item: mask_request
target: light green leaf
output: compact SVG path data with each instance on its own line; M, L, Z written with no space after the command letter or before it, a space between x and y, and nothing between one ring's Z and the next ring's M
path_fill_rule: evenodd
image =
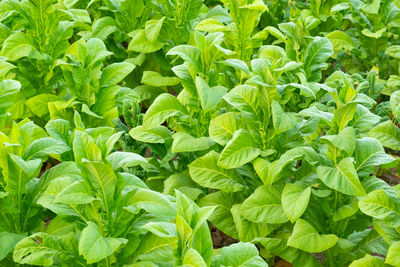
M251 161L256 158L260 154L260 150L258 149L249 132L243 129L238 129L233 135L232 139L227 143L220 156L217 165L227 169L231 169L239 167Z
M385 263L388 264L395 266L400 266L400 241L396 241L391 244L388 250L388 252L386 258Z
M280 105L277 101L273 100L271 104L272 114L272 116L274 128L277 134L284 132L292 128L296 125L297 121L295 114L291 113L283 112L283 110Z
M211 139L221 145L225 145L228 141L232 139L234 132L238 129L237 122L235 118L235 114L233 112L229 112L220 115L210 121L209 130L209 134Z
M225 192L235 192L243 190L246 187L242 179L235 170L230 170L222 168L217 165L217 162L219 158L219 154L214 151L210 151L209 153L197 159L190 164L189 165L189 171L190 175L195 182L202 186L215 189L219 189Z
M260 257L256 246L250 243L244 243L240 242L240 243L233 244L227 247L223 247L218 255L213 258L212 267L224 266L247 267L268 267L268 264Z
M34 48L34 43L31 37L23 32L15 32L6 39L2 45L1 57L2 56L8 58L9 61L14 61L19 59L23 57L29 56Z
M14 248L19 241L25 237L25 235L13 233L6 232L2 232L1 234L0 232L0 261L2 261L8 254L14 250Z
M303 67L306 72L307 76L307 80L310 82L314 81L318 82L322 79L321 73L321 69L327 68L327 63L325 63L333 53L333 47L331 43L328 38L322 37L314 37L313 41L308 45L305 56L303 62Z
M281 191L275 186L265 185L257 188L255 192L248 197L243 203L240 210L240 214L245 218L253 222L278 223L284 223L288 221L282 206L281 203Z
M326 34L326 38L328 38L332 44L336 55L341 51L350 51L357 46L355 44L354 42L350 36L345 32L338 30L335 31L331 32L327 35Z
M300 249L304 251L312 253L316 253L324 251L332 247L337 243L339 239L336 235L332 234L319 234L311 224L306 221L302 219L298 219L294 227L292 234L287 241L287 245L293 247Z
M177 77L165 77L160 74L160 73L153 71L144 71L143 74L141 82L142 83L146 85L158 87L171 86L172 86L176 85L180 83L180 79Z
M186 252L182 261L183 267L207 267L207 265L206 263L200 254L195 249L191 248L189 248Z
M148 164L147 160L145 158L138 154L131 152L116 151L116 152L111 153L107 158L110 162L111 163L114 170L121 168L125 168L132 167L140 165L143 168L147 168Z
M323 181L325 185L342 193L349 195L364 196L366 193L362 185L361 184L354 166L352 158L345 158L337 164L336 168L325 166L318 166L316 170L318 175L319 179Z
M92 194L91 189L88 183L82 180L80 180L72 183L66 187L58 194L56 196L54 200L55 203L61 203L73 205L87 204L94 200L95 198L90 194Z
M370 173L372 173L374 167L390 163L396 160L393 157L385 153L384 149L379 141L374 138L364 137L364 138L356 140L356 148L355 152L356 170L360 176L369 176Z
M163 126L156 126L152 128L148 129L147 129L142 126L138 126L136 127L131 129L129 133L132 137L133 138L138 141L148 143L164 143L166 139L171 138L171 134L167 128Z
M379 189L371 192L360 200L358 205L361 211L366 214L377 219L383 220L393 226L396 227L400 226L400 203L399 199L389 195L383 189Z
M41 159L45 159L48 155L58 155L68 151L71 150L70 147L63 142L59 141L58 140L51 137L45 137L36 140L32 142L26 150L25 154L24 155L24 159L28 160L37 158Z
M400 90L399 90L395 92L390 96L390 104L392 111L393 116L400 122Z
M109 213L111 207L113 202L113 198L117 180L116 174L115 174L110 166L102 162L98 162L82 161L82 167L83 165L82 171L96 192L98 197L102 200L104 206L107 213Z
M196 86L200 99L202 108L206 112L213 110L218 104L220 102L227 91L226 87L220 86L210 87L207 83L206 81L199 77L196 77L196 81L195 82Z
M45 266L49 266L53 264L55 258L56 258L62 253L63 249L59 243L51 236L45 233L36 233L18 242L14 249L13 258L14 261L21 264L25 264Z
M353 118L355 113L357 109L357 103L355 102L350 102L335 110L333 119L332 120L332 127L335 131L339 132L343 130Z
M28 99L25 103L32 112L33 113L39 117L43 117L45 115L49 113L48 104L49 102L53 102L61 100L60 97L56 96L52 94L40 94L32 97Z
M100 228L94 223L89 221L88 226L83 229L79 242L79 254L83 256L86 260L88 264L96 263L107 257L111 256L121 245L126 244L128 240L123 238L104 237L101 232Z
M350 267L385 267L384 260L380 258L366 254L364 257L354 261L348 266Z
M388 121L382 123L378 125L369 131L368 135L375 138L379 140L383 146L387 147L394 150L400 150L400 129L394 125L392 121L388 119Z
M177 98L170 94L164 93L157 97L149 108L144 116L143 123L143 127L148 129L159 125L164 122L168 118L174 116L181 115L179 114L184 114L188 115L188 111L186 109L177 99Z
M134 65L126 62L120 62L118 63L114 63L109 65L103 69L100 80L100 83L102 87L108 87L113 86L122 81L135 67Z
M284 188L281 199L283 209L286 215L292 223L302 216L306 209L308 205L311 193L311 187L305 188L296 184L287 183Z
M215 143L208 137L204 137L196 138L192 136L189 134L182 132L177 132L172 136L173 140L171 150L173 153L190 152L195 151L199 151L207 149Z

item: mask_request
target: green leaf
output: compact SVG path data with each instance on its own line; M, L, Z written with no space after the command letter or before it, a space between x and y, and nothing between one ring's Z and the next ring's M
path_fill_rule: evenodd
M306 221L302 219L298 219L295 225L292 233L287 242L287 245L293 247L300 249L307 252L314 253L322 252L332 247L337 243L339 239L336 235L332 234L319 234L311 224Z
M384 260L378 257L372 256L367 254L364 257L354 261L348 266L350 267L385 267Z
M211 139L219 144L224 146L228 141L232 139L234 133L238 128L237 122L235 118L235 114L233 112L229 112L220 115L210 121L209 130L209 134Z
M147 40L148 40L153 43L156 42L157 39L159 35L160 31L162 27L163 22L165 18L164 16L163 18L162 18L158 20L148 20L145 25L145 32Z
M318 175L319 179L323 181L325 185L342 193L349 195L364 196L366 193L362 185L361 184L354 166L352 158L345 158L337 164L336 168L325 166L318 166L316 170Z
M31 37L23 32L15 32L6 39L2 45L1 57L2 56L8 58L9 61L14 61L19 59L23 57L29 56L34 49L34 43Z
M63 251L63 249L57 240L56 240L51 236L45 233L37 233L23 239L15 245L13 256L14 261L21 264L25 264L45 266L49 266L53 264L54 258L58 258Z
M357 198L353 198L349 204L342 206L338 209L335 212L332 217L333 221L339 221L349 217L353 215L359 210L358 206L358 202Z
M39 117L43 117L44 115L49 114L48 104L49 102L53 102L61 100L60 97L56 96L52 94L40 94L32 97L28 99L25 103L32 112L33 113Z
M152 128L148 129L147 129L142 126L138 126L136 127L131 129L129 133L132 137L133 138L138 141L148 143L165 143L166 139L167 139L171 138L171 134L167 128L163 126L156 126Z
M79 254L83 256L86 260L88 264L96 263L107 257L111 256L121 245L126 244L128 240L123 238L104 237L101 232L100 228L94 223L89 221L87 226L83 230L79 242Z
M129 44L128 49L128 51L132 51L144 53L151 53L161 49L164 45L165 44L157 40L153 41L148 40L146 35L146 31L143 29L139 29L130 33L129 36L132 36L133 38Z
M335 161L338 157L338 153L337 148L341 150L345 151L348 156L352 156L353 153L355 149L355 132L354 128L350 127L346 127L337 135L327 135L323 136L320 138L321 142L326 143L329 145L328 157L330 156L331 159Z
M148 129L159 125L164 122L167 118L183 114L188 115L188 111L186 109L175 97L168 93L164 93L157 97L149 108L144 116L143 123L143 127Z
M237 170L230 170L222 168L217 165L217 162L219 158L219 154L214 151L211 151L202 157L198 158L189 165L189 171L190 175L195 182L202 186L215 189L219 189L225 192L235 192L243 190L246 187L242 179L236 171Z
M244 61L236 59L228 59L224 61L224 65L225 64L234 68L238 70L242 71L247 74L251 73L250 72L247 65Z
M332 127L335 131L339 132L343 130L353 118L355 113L357 109L357 103L353 102L349 102L335 110L334 115L332 122Z
M240 210L240 214L245 218L253 222L280 223L284 223L288 221L282 206L281 203L281 191L275 186L265 185L257 188L255 192L248 197L243 203Z
M51 137L45 137L36 140L32 142L26 150L25 154L24 155L24 159L29 160L37 158L40 159L44 159L49 155L59 155L63 153L71 150L70 147L63 142L59 141L58 140Z
M377 219L383 220L393 226L396 227L400 226L400 203L399 199L389 195L383 189L379 189L371 192L360 200L358 204L361 211L366 214Z
M364 137L364 138L356 140L356 148L355 152L356 170L360 176L369 176L375 166L378 166L391 163L396 160L393 157L385 153L384 149L379 141L374 138Z
M217 165L227 169L231 169L239 167L251 161L256 158L260 154L260 150L258 149L249 132L243 129L238 129L233 135L232 139L227 143L220 156Z
M196 77L196 81L195 82L196 86L200 99L202 108L206 112L213 110L219 103L222 99L222 97L226 94L227 90L226 88L222 86L218 86L210 87L207 83L206 81L199 77Z
M393 116L400 122L400 90L399 90L395 92L390 96L390 104L392 111Z
M338 30L331 32L325 37L329 39L333 46L335 53L336 57L340 51L350 51L354 48L356 48L356 46L354 42L350 36L345 32Z
M147 160L145 158L138 154L130 152L117 151L112 153L106 158L110 161L114 170L121 168L125 168L132 167L140 165L143 168L147 168L148 164Z
M282 206L284 211L286 215L292 223L296 221L299 217L300 218L307 208L309 201L311 193L311 187L305 188L296 184L287 183L289 184L286 184L282 193Z
M196 138L192 136L189 134L182 132L177 132L172 136L173 140L171 151L174 153L188 152L195 151L199 151L207 149L215 143L209 139L211 138L207 137L204 137Z
M0 261L2 261L8 254L14 250L14 248L19 241L25 237L25 235L13 233L6 232L2 232L1 234L0 232Z
M223 247L220 253L213 258L212 267L223 266L259 267L268 267L268 264L260 257L256 246L250 243L246 243L238 242L240 243L233 244L227 247Z
M144 71L143 74L141 82L142 83L146 85L158 87L171 86L172 86L176 85L180 83L180 79L176 77L163 77L160 73L153 71Z
M191 248L189 248L186 252L183 258L182 264L186 267L192 266L190 267L207 267L207 265L206 263L200 254L195 249Z
M73 205L89 204L91 202L95 199L91 194L92 194L91 189L88 183L82 180L80 180L72 183L66 187L58 194L57 195L54 200L55 203L61 203Z
M259 103L260 99L257 88L249 85L239 85L234 88L228 93L223 96L224 100L237 109L243 113L243 115L250 116L250 118L255 118L261 111Z
M7 114L7 111L15 102L16 97L19 91L20 91L21 85L18 81L10 80L5 79L5 80L0 81L0 116L3 116Z
M95 190L101 200L108 214L113 203L113 198L117 180L116 174L115 174L110 166L102 162L96 162L82 161L82 167L83 165L82 171L84 175L89 181L92 186Z
M388 264L395 266L400 266L400 241L396 241L391 244L388 250L388 252L386 258L385 263Z
M295 114L291 113L283 112L283 111L280 105L277 101L273 100L271 104L272 114L272 116L274 128L277 134L284 132L292 128L296 125L297 121Z
M114 63L109 65L102 70L102 73L100 79L100 83L102 87L108 87L113 86L122 81L135 67L134 65L126 62L121 62L117 63Z
M394 125L392 121L388 119L388 121L382 123L378 125L369 131L368 135L375 138L380 141L383 146L395 150L400 150L400 129Z
M313 40L308 46L306 52L303 62L303 67L306 72L307 80L310 82L314 81L318 82L322 79L321 73L321 69L328 67L326 61L334 53L332 45L328 38L316 36Z

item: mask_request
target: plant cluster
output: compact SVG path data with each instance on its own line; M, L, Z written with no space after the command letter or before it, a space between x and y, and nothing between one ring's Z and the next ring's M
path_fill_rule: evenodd
M134 267L171 266L200 267L273 266L278 258L297 266L400 266L400 0L186 0L0 0L0 266L115 266ZM238 242L221 248L214 248L211 226Z

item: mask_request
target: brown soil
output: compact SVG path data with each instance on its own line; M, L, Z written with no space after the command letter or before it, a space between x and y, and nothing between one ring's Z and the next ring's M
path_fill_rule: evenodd
M213 225L211 229L211 235L214 249L222 248L222 247L231 245L231 244L235 243L239 242L238 241L227 235L222 232Z

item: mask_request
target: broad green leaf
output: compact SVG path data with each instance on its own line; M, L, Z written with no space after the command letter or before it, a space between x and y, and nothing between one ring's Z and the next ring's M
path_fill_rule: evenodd
M168 93L164 93L157 97L147 111L144 116L143 123L143 127L148 129L159 125L164 122L167 118L178 115L182 114L189 115L186 109L177 99L177 98Z
M143 29L139 29L130 33L129 36L132 36L133 38L130 42L128 47L128 51L132 51L144 53L151 53L161 49L164 45L164 43L159 41L158 39L154 41L149 41L146 35L146 31Z
M6 232L2 232L1 234L0 232L0 261L2 261L8 254L14 250L15 246L19 241L25 237L25 235L13 233Z
M318 166L316 170L318 175L319 179L323 181L325 185L342 193L349 195L364 196L366 193L359 179L355 168L353 162L353 158L345 158L339 162L335 168L326 166Z
M94 223L89 221L87 227L84 228L81 234L79 241L79 254L84 257L88 264L96 263L107 257L111 256L121 245L126 244L128 240L123 238L104 237L101 232L100 228Z
M147 168L148 163L146 159L140 155L130 152L117 151L112 153L107 157L107 158L110 162L114 170L118 169L122 167L123 168L138 166L139 165L143 167L143 168Z
M35 159L26 161L22 159L22 158L18 156L10 153L7 157L7 175L5 175L5 180L7 184L6 191L15 196L21 197L25 190L25 186L29 180L33 178L39 172L41 165L41 159Z
M234 68L238 70L242 71L247 74L249 74L250 73L247 65L244 61L236 59L228 59L224 61L224 65L225 64Z
M214 151L210 151L210 152L202 157L198 158L189 165L189 171L190 175L195 182L202 186L215 189L219 189L225 192L235 192L243 190L246 186L244 182L237 172L234 170L225 169L216 165L219 158L219 154Z
M195 82L199 97L200 97L201 105L204 111L207 112L213 110L218 104L220 102L227 91L226 87L221 86L217 86L211 87L208 85L206 81L199 77L196 77L196 81Z
M302 116L315 118L319 118L330 124L334 116L332 113L326 112L320 110L315 106L311 106L311 107L304 109L301 110L298 114Z
M6 39L2 45L1 57L2 56L8 58L9 61L14 61L19 59L23 57L29 56L34 49L34 42L31 37L27 34L23 32L15 32Z
M248 85L239 85L234 88L228 93L223 96L224 100L247 116L250 116L250 118L256 118L261 111L260 104L259 106L260 97L258 93L258 88Z
M340 51L350 51L354 48L356 48L356 46L354 42L350 36L345 32L338 30L331 32L325 37L329 39L333 46L335 53L336 57Z
M335 110L333 119L332 120L332 126L335 131L339 132L343 130L353 118L355 113L357 109L357 103L353 102L349 102Z
M387 121L380 124L375 127L369 131L368 135L375 138L380 141L383 146L395 150L400 150L400 130L391 120L387 120Z
M114 63L110 65L109 65L102 70L102 73L100 79L100 83L102 87L106 87L113 86L122 81L135 67L135 66L129 63L125 62L121 62L117 63Z
M392 111L393 116L400 122L400 90L399 90L395 92L390 96L390 104Z
M237 239L243 242L251 242L256 238L260 236L267 236L280 226L277 224L269 224L265 222L256 223L250 221L246 219L240 215L240 210L241 204L236 204L232 206L230 211L233 217L234 225L237 231L237 235L236 239Z
M228 141L232 139L234 133L238 128L237 122L235 118L235 114L233 112L229 112L220 115L210 121L209 130L209 134L211 139L221 145L225 145Z
M397 242L393 242L390 246L386 257L385 263L394 266L400 266L400 241L395 241Z
M305 188L296 184L287 183L284 188L281 199L283 209L286 215L292 223L296 221L299 217L300 218L307 208L309 201L311 193L311 187Z
M200 254L195 249L191 248L187 250L183 258L183 259L182 263L184 267L207 267L207 265L206 263Z
M149 261L155 263L166 263L174 260L173 253L172 255L173 250L173 246L176 245L176 241L171 241L171 239L162 238L153 234L149 233L144 235L133 257L139 259L143 261ZM170 264L173 265L173 263Z
M30 144L26 151L24 155L24 159L29 160L37 158L40 159L44 159L49 155L58 155L68 151L71 150L70 147L63 142L57 140L51 137L44 137L46 138L41 138L36 140Z
M303 62L303 67L306 72L307 76L307 80L311 82L312 81L318 82L322 79L321 73L321 69L327 68L327 63L325 63L333 53L333 47L331 43L328 38L322 37L314 37L313 41L308 45L305 56Z
M292 128L296 125L297 121L295 114L291 113L283 112L283 111L280 105L277 101L273 100L271 104L272 112L272 116L274 128L277 134L284 132Z
M14 249L13 257L14 261L23 264L37 265L44 266L48 266L53 265L55 258L58 258L63 251L63 249L57 240L56 240L51 236L45 233L36 233L18 242Z
M368 254L364 256L364 257L354 261L348 266L351 267L385 267L384 260L378 257L372 256Z
M321 142L329 144L328 145L328 157L333 160L334 160L335 162L339 155L340 150L342 150L346 152L347 156L352 156L353 153L355 149L355 132L354 128L350 127L346 127L337 135L327 135L323 136L320 138Z
M39 117L43 117L44 115L49 114L48 103L51 102L59 101L61 97L51 94L40 94L32 97L25 102L25 103L32 112L33 113Z
M129 133L132 137L133 138L138 141L148 143L165 143L165 139L171 138L171 134L167 128L163 126L156 126L152 128L148 129L143 127L144 126L138 126L136 127L131 129Z
M176 216L176 208L166 195L164 195L158 192L147 189L139 188L138 189L131 191L126 197L124 201L124 206L126 207L134 205L151 213L161 216L173 217Z
M268 264L260 257L256 246L250 243L244 243L240 242L240 243L233 244L227 247L223 247L218 255L213 258L212 267L223 266L260 267L268 267Z
M219 21L213 18L206 18L198 23L195 28L195 30L209 32L219 32L228 31L229 29L229 28Z
M110 166L102 162L95 162L85 161L81 163L83 167L82 171L84 175L88 180L96 192L98 197L102 200L103 204L108 215L109 215L110 210L113 203L113 198L115 189L117 182L117 177L116 175Z
M281 203L281 193L279 187L267 185L265 185L257 188L255 192L248 197L243 203L240 210L240 214L245 218L253 222L280 223L284 223L288 221L288 219L286 216Z
M359 210L358 206L358 202L357 198L353 198L349 204L342 206L338 209L335 212L332 217L333 221L339 221L349 217L353 215Z
M374 138L364 137L364 138L356 140L356 148L355 152L356 170L360 176L369 176L370 173L372 173L374 167L390 163L396 160L393 157L385 153L384 149L379 141Z
M332 247L337 243L339 239L336 235L332 234L319 234L311 224L306 221L302 219L298 219L295 225L292 233L287 242L287 245L293 247L300 249L304 251L312 253L316 253L324 251Z
M18 81L10 80L3 80L1 81L0 82L0 116L2 117L6 115L7 114L7 110L14 104L18 93L20 91L21 85Z
M145 25L145 30L146 38L151 42L156 42L157 39L159 35L160 31L162 27L163 22L165 18L165 17L160 18L162 19L156 20L148 20Z
M80 180L72 183L64 189L56 196L54 201L57 203L71 204L72 205L88 204L95 199L91 194L92 194L91 189L88 183L82 180Z
M196 138L192 136L189 134L182 132L177 132L172 136L173 140L171 151L174 153L188 152L204 150L207 149L215 143L208 137L204 137Z
M227 143L220 156L217 165L227 169L231 169L239 167L251 161L256 158L260 154L260 150L258 149L249 132L243 129L238 129L233 135L232 139Z
M400 203L399 199L389 195L383 189L379 189L371 192L360 200L358 204L361 211L366 214L377 219L383 220L393 226L396 227L400 226Z
M165 77L160 74L160 73L152 71L144 71L143 74L141 82L142 83L146 85L158 87L171 86L172 86L176 85L180 83L180 79L176 77Z

